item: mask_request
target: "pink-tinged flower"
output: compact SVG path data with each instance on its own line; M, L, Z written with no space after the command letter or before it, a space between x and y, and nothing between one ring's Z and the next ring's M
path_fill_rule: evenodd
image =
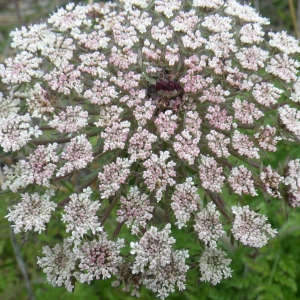
M278 112L281 123L285 126L288 131L294 133L297 138L299 138L300 136L300 111L295 108L292 108L287 105L285 105L283 106L278 108Z
M266 59L267 59L269 54L268 51L266 51L262 49L255 46L251 47L253 48L241 48L239 52L235 54L237 55L236 56L243 68L256 71L259 69L264 67L264 63Z
M300 102L300 83L299 78L294 82L293 87L293 92L291 94L290 99L294 102Z
M234 192L239 195L246 194L250 194L253 196L257 196L257 193L254 186L254 181L252 177L251 171L247 169L244 165L241 165L241 166L233 168L230 175L229 174L228 181L229 183Z
M4 152L13 151L17 151L24 147L31 139L32 135L37 138L44 133L38 128L40 127L32 125L32 118L28 112L25 114L19 114L20 110L20 99L15 97L3 97L3 93L0 93L0 146L3 148Z
M198 145L201 137L201 133L200 128L202 120L199 117L197 112L190 111L186 113L185 128L181 133L175 136L175 141L173 145L174 149L178 155L181 159L188 162L188 164L193 165L196 157L198 157L200 150Z
M271 46L278 49L282 52L289 54L298 53L300 52L299 41L293 37L288 35L287 32L281 32L273 33L275 32L269 32L268 34L271 38L269 42L270 46Z
M262 149L267 150L272 152L276 152L277 148L276 147L277 142L282 139L281 137L277 136L275 136L276 132L276 128L269 126L271 125L268 125L264 126L260 126L257 133L254 136L256 140L257 140L259 145Z
M295 159L290 161L287 166L286 175L284 182L287 187L287 200L290 206L295 207L293 208L300 206L300 186L299 182L300 174L300 161L299 159Z
M210 202L206 207L196 214L194 229L198 236L199 240L205 243L206 246L212 247L216 247L216 242L225 232L221 223L219 220L220 214L216 209L216 205Z
M173 250L172 246L175 242L174 238L169 236L171 232L170 228L170 224L167 224L163 230L158 231L156 227L152 227L140 238L139 242L131 242L130 245L131 249L130 253L135 256L134 262L132 266L132 274L140 274L146 287L147 288L158 293L158 298L163 299L169 295L169 293L174 291L176 285L180 290L185 289L186 273L188 267L185 263L186 258L189 257L188 250Z
M52 100L48 92L38 83L36 83L33 87L32 89L28 90L28 91L25 97L26 97L26 101L28 106L28 110L31 116L31 117L38 118L42 118L47 121L52 114L54 113L55 109L54 105L56 101L52 97Z
M79 106L71 107L73 106L68 106L65 111L60 112L59 116L54 116L54 119L49 122L48 124L52 127L56 129L60 132L76 132L81 128L85 127L87 124L88 112L81 110L83 109Z
M22 201L17 204L13 206L13 209L9 209L9 213L5 216L10 222L14 222L13 228L15 233L19 233L23 230L25 231L32 230L40 233L46 229L46 225L50 220L51 216L51 212L54 211L57 206L55 202L50 200L54 195L54 190L50 190L41 195L37 193L31 194L26 193L21 195Z
M191 177L188 177L185 182L176 186L174 193L171 198L172 204L171 202L171 207L173 210L177 221L175 223L179 229L185 226L187 222L190 218L192 212L197 210L197 206L200 200L200 197L197 192L197 188L195 187Z
M97 201L92 201L90 198L93 191L89 188L83 190L82 194L74 194L70 195L70 199L69 203L65 206L64 211L61 218L62 222L67 223L66 232L72 232L72 236L71 239L79 243L83 236L87 234L89 230L94 234L103 231L103 227L100 224L100 220L96 214L101 204Z
M81 63L78 68L82 73L86 73L90 74L94 76L98 75L102 80L103 77L103 79L107 78L109 74L106 70L107 67L109 62L107 60L104 54L101 54L101 53L97 51L92 53L83 54L79 56ZM94 83L94 86L99 86L101 87L100 92L104 87L101 86L101 81L97 79ZM102 84L106 86L107 86L107 82L105 80ZM98 99L99 102L102 99ZM114 88L113 85L112 88ZM96 100L95 101L97 104Z
M208 141L208 146L210 149L215 155L215 156L220 157L225 156L223 157L228 157L230 154L228 150L228 144L230 144L230 139L225 137L225 135L214 130L211 130L209 134L205 137Z
M269 237L273 237L277 234L277 230L272 230L270 224L266 223L267 219L264 215L261 215L249 209L249 206L245 206L241 207L233 206L232 211L235 216L233 224L231 231L233 234L236 240L238 240L242 243L247 246L259 248L267 244Z
M278 174L278 173L273 170L272 170L271 166L267 166L264 171L260 173L260 178L262 182L263 188L269 195L275 198L282 198L282 197L279 191L278 192L280 182L281 183L285 179Z
M130 138L129 143L128 153L131 154L130 158L133 162L139 159L142 160L149 158L152 153L152 144L156 142L158 137L151 133L147 130L142 128L143 127L138 127L136 133Z
M79 170L85 168L88 164L92 162L93 160L92 146L84 134L71 139L70 144L66 147L66 151L62 153L60 157L66 162L59 170L55 176L64 176L66 172L67 174L75 170Z
M201 180L202 188L210 190L214 192L221 192L224 182L225 178L222 174L223 169L217 165L217 164L216 160L212 157L201 155L201 163L199 167L199 177Z
M241 35L240 39L242 43L247 44L260 43L264 41L264 38L263 38L265 34L260 24L254 23L248 23L241 27L240 34Z
M271 58L269 65L266 67L266 71L274 75L288 83L297 79L298 68L300 67L300 63L299 62L288 57L289 56L286 53L282 54L276 54L274 58Z
M224 3L224 1L222 0L211 0L213 1L205 0L193 0L193 4L191 4L195 7L206 8L212 9L216 9L223 5Z
M148 222L153 216L152 214L154 207L150 205L149 197L145 194L140 193L137 187L135 187L130 189L127 199L123 197L120 198L121 205L119 210L116 211L118 216L116 220L121 223L124 222L128 227L132 226L132 232L138 231L137 227L141 226L141 227L145 228Z
M223 17L217 14L213 14L204 18L204 22L200 23L209 30L213 32L217 32L228 31L232 28L231 21L232 23L232 19L229 17Z
M74 272L74 276L82 283L86 282L89 283L94 279L106 279L111 277L119 272L118 267L122 262L122 258L120 255L120 249L124 247L124 239L119 239L115 242L107 240L107 233L103 232L96 236L97 238L91 241L83 243L75 252L76 254L76 258L78 261L78 267L80 271Z
M209 40L207 44L206 45L206 49L213 51L214 55L218 58L223 58L225 59L229 57L229 54L233 52L233 53L237 52L238 49L235 44L235 40L233 38L233 34L228 32L220 32L222 33L218 33L209 36Z
M160 135L160 138L166 141L169 140L174 133L178 126L176 120L177 122L178 117L177 116L173 114L171 110L167 110L166 112L161 112L155 120L155 122L154 122Z
M59 68L55 68L50 72L44 75L44 79L50 86L53 91L56 91L65 95L69 95L72 89L78 93L81 93L83 88L82 84L80 80L81 73L80 71L75 69L75 66L67 61L68 62L62 62L62 64Z
M34 78L39 78L43 76L43 72L40 67L42 62L42 58L33 57L35 56L31 53L26 52L28 51L23 51L14 58L16 59L9 58L5 60L6 68L4 65L0 65L0 76L2 79L3 83L9 84L10 83L17 84L26 82L30 82Z
M219 249L215 248L208 248L202 253L199 263L200 263L200 269L201 275L200 280L204 282L209 282L214 285L218 284L224 277L224 279L228 278L232 276L232 270L229 266L232 260L228 258L225 252Z
M208 111L205 118L208 120L209 120L210 125L218 129L225 130L230 130L231 128L233 116L227 116L227 110L225 109L224 108L221 112L220 106L216 105L214 107L212 106L208 107L207 111Z
M181 5L182 4L180 0L168 0L170 1L164 0L155 0L155 5L154 9L159 13L163 14L168 18L172 17L173 15L173 11L177 11L180 9Z
M258 153L259 149L259 148L254 147L254 143L249 139L247 135L243 134L242 135L239 131L235 130L233 135L232 140L233 147L240 155L245 156L250 158L254 158L259 159L260 157Z
M132 161L125 159L117 158L116 162L113 162L109 164L104 166L104 168L103 172L99 172L98 177L100 182L99 189L101 192L101 198L107 198L113 195L120 189L121 185L121 184L126 183L125 182L127 178L130 173L130 167L132 163Z
M166 189L168 185L172 186L177 182L173 179L176 175L174 168L177 164L172 160L167 162L168 158L170 157L170 153L168 151L164 152L160 151L160 157L153 153L150 158L143 163L143 164L146 169L143 173L143 177L147 186L150 191L155 191L157 201L161 200L163 193Z
M68 291L72 292L74 289L73 277L73 273L76 267L76 256L72 248L72 244L73 243L64 238L63 245L57 244L51 249L49 246L44 246L42 252L44 256L42 257L37 257L37 264L42 268L44 273L46 273L46 278L47 282L54 286L60 286L64 285Z
M186 33L190 32L190 28L194 27L198 22L199 21L199 17L196 15L196 11L192 9L188 12L179 11L179 13L174 19L171 23L171 24L174 29L174 31L181 31L185 33Z
M189 266L197 267L184 249L174 250L175 239L171 231L171 223L201 244L206 248L191 255L201 257L198 266L199 280L209 282L214 285L231 276L230 261L220 248L228 226L232 226L232 238L250 247L261 247L275 234L264 217L241 205L253 197L278 198L293 208L300 206L300 159L279 157L278 162L273 159L280 148L300 144L300 117L299 42L285 32L264 34L269 21L247 5L241 5L235 0L119 0L115 3L108 2L85 5L69 4L53 13L44 23L20 28L11 33L12 45L18 53L0 64L0 76L6 92L0 93L0 148L14 160L3 168L2 189L22 195L7 216L17 231L44 231L51 217L63 224L68 237L63 244L44 248L44 257L37 262L45 272L50 283L73 290L75 280L88 284L93 280L115 277L114 286L123 285L124 289L137 296L142 286L154 292L162 300L177 289L184 290ZM125 231L131 232L131 239L125 240L132 248L120 250L126 242L116 236L127 236ZM57 205L62 211L61 220L52 212ZM51 186L56 198L46 192ZM233 205L233 216L229 206Z
M234 104L233 102L232 106L234 109L234 118L242 123L249 124L253 124L255 119L256 120L257 120L264 116L264 115L260 110L256 108L255 104L251 103L249 103L246 100L242 101L239 99L235 99Z
M261 82L260 84L256 84L253 88L252 94L254 98L258 103L267 107L277 103L277 101L280 97L283 90L277 88L271 83Z
M55 143L53 144L49 144L47 147L43 146L39 146L33 153L29 155L27 160L22 160L18 161L16 165L14 165L10 168L4 165L4 173L6 180L2 185L2 189L7 189L9 188L12 192L16 193L19 189L23 189L29 185L34 183L39 186L43 186L50 187L50 180L53 176L57 167L57 162L59 158L56 154L56 150L58 145Z
M173 35L173 31L171 27L169 25L165 25L163 21L161 21L156 25L158 26L153 26L151 30L151 35L153 39L157 41L162 45L166 45L171 39Z

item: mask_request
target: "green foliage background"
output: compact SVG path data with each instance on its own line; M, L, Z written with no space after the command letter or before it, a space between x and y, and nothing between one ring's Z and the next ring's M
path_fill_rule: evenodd
M246 201L249 205L257 207L262 214L266 211L273 228L279 228L279 234L257 253L253 250L237 245L231 246L225 239L222 243L223 249L227 250L228 255L232 260L231 266L234 271L232 278L225 280L220 284L215 286L205 283L198 284L197 271L191 270L189 277L189 282L185 291L172 294L168 299L173 300L177 299L198 300L206 299L215 300L249 300L253 299L266 300L280 299L295 300L300 299L300 236L300 210L289 211L280 200L274 199L268 205L261 195L255 199L250 198ZM41 248L45 245L53 245L61 240L62 225L58 222L52 221L49 226L48 235L42 235L21 247L21 254L26 266L36 300L79 300L83 299L94 300L114 300L123 299L127 300L136 299L126 294L120 289L114 289L110 287L111 280L94 281L89 285L76 284L75 293L69 293L63 288L54 288L45 282L44 274L37 268L36 257L41 254ZM10 194L0 194L0 300L21 300L29 299L24 280L18 266L12 245L9 223L4 217L7 213L7 205L14 200ZM276 30L286 30L293 34L293 27L288 2L283 0L253 1L259 4L262 14L270 18L272 23L270 27ZM15 11L15 3L0 0L0 62L10 55L9 44L9 32L20 24ZM23 25L38 21L46 17L56 6L66 4L66 0L19 0L19 5ZM282 161L287 154L293 158L300 157L300 148L281 145L278 153L271 155L270 160L275 162ZM192 237L184 232L176 232L177 238L176 249L188 248L196 253L198 246ZM144 289L141 294L141 299L145 300L156 299L155 295ZM9 161L9 157L1 157L0 161L2 165ZM17 235L18 242L21 243L21 235ZM269 164L267 158L264 164Z

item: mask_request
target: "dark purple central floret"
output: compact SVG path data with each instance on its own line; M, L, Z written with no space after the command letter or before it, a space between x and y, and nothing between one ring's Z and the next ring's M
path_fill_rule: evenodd
M157 91L172 91L176 90L178 91L182 91L183 89L178 82L173 81L169 81L161 79L156 82L155 89Z

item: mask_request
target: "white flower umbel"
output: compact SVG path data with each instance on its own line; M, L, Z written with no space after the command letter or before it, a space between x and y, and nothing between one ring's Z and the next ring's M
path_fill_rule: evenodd
M291 160L288 164L286 177L284 181L285 184L288 188L288 195L287 193L288 199L288 203L293 207L299 207L300 205L300 160L298 159L294 159L296 160Z
M123 197L120 198L121 205L119 210L116 211L118 216L116 220L121 223L124 221L128 228L133 224L132 233L134 233L137 229L136 227L140 226L145 228L148 222L153 216L152 214L154 207L150 205L149 197L145 194L141 194L137 187L134 187L130 189L127 199Z
M233 224L231 231L235 239L240 241L244 245L252 247L259 248L267 244L268 239L275 236L277 234L277 230L272 229L270 224L267 223L267 217L259 214L249 209L249 206L242 206L244 207L236 206L232 206L232 211L235 216Z
M36 193L30 194L26 193L21 195L22 201L16 205L13 206L13 209L9 209L10 213L5 216L8 218L8 221L14 222L13 228L15 233L20 233L23 229L24 231L31 230L36 231L40 233L46 229L46 225L50 220L51 216L51 212L54 211L57 205L56 203L50 200L54 195L54 190L50 190L43 194Z
M279 108L278 107L278 111L279 117L282 123L286 128L288 131L294 133L299 139L300 135L300 111L295 108L292 108L287 105L285 105Z
M200 271L201 275L200 280L206 282L210 282L213 286L219 283L223 278L225 279L231 277L232 270L229 266L232 260L228 258L225 252L219 249L215 248L209 248L208 246L202 254L200 261Z
M187 250L173 250L174 239L170 235L170 222L189 236L207 247L202 256L201 280L214 284L230 276L229 262L222 252L214 248L223 232L220 213L224 215L228 226L233 225L233 238L252 247L261 247L275 234L264 217L236 205L259 195L279 198L293 208L300 206L300 160L276 155L279 148L300 146L300 126L299 41L284 32L266 34L267 19L261 16L250 6L231 0L118 0L86 5L72 3L60 8L42 23L15 30L11 35L16 54L0 65L0 79L4 85L0 95L0 147L5 153L2 187L7 192L22 194L22 201L12 208L8 216L18 231L44 231L56 205L62 210L62 218L55 220L59 229L69 232L68 244L45 249L50 266L42 259L42 267L47 269L49 282L55 285L63 285L72 291L75 280L88 283L99 278L116 277L118 285L138 296L141 287L149 288L162 300L177 289L184 289L187 276ZM135 239L130 253L115 243L118 235ZM51 187L55 192L55 203L47 201L44 190ZM234 205L234 221L227 211L228 204ZM113 235L114 241L109 241L104 229ZM204 209L199 196L208 204ZM58 236L66 236L60 230ZM279 167L273 170L269 165Z
M124 239L119 239L115 242L107 240L107 233L103 232L98 234L96 238L91 241L83 243L80 247L75 250L76 255L76 259L78 259L79 263L78 267L81 272L75 272L74 274L79 281L83 283L84 282L90 283L91 280L100 278L105 279L109 278L113 275L115 275L119 273L118 267L122 262L122 258L120 255L120 249L124 247Z
M160 151L160 156L155 155L157 154L152 154L150 158L143 163L146 169L143 173L143 178L145 179L145 183L148 187L150 191L156 191L156 195L157 201L161 201L163 191L165 191L168 185L172 186L175 184L175 180L173 178L176 174L174 168L177 164L173 161L166 162L170 156L170 153L167 151L164 152Z
M197 206L200 199L200 197L197 192L197 188L195 187L191 177L188 177L185 182L176 186L174 193L171 198L172 201L171 206L174 212L175 216L177 220L175 224L176 224L180 230L182 227L186 226L186 222L190 219L190 216L192 212L197 210Z
M220 214L216 209L216 205L211 202L206 206L206 208L202 210L196 215L194 229L198 236L199 240L203 241L207 246L212 247L216 246L216 242L225 232L221 223L219 220Z
M154 292L157 292L157 296L164 300L170 293L175 291L175 286L177 286L180 290L185 289L186 273L189 267L185 264L185 259L189 256L187 250L173 251L172 246L175 242L174 238L169 236L171 232L170 228L171 224L167 224L163 230L158 231L156 227L151 227L138 242L131 242L130 245L131 249L130 253L134 255L135 259L132 268L132 273L137 274L141 273L143 283L146 287Z
M78 244L85 234L87 234L89 230L94 234L103 230L103 228L100 224L100 221L97 215L97 212L101 204L97 201L93 201L90 199L92 192L91 188L83 189L83 192L79 194L74 194L70 195L70 200L64 209L65 213L62 213L62 217L61 220L65 223L67 223L66 232L72 232L72 236L71 239L75 241L75 244Z
M130 172L130 167L132 162L128 159L122 159L118 157L115 163L114 162L108 165L104 166L104 170L103 172L99 172L98 177L100 181L100 184L99 189L102 193L101 194L101 198L107 198L115 194L115 192L119 190L122 183L125 183L126 179Z
M84 168L93 161L92 145L86 137L85 135L80 135L70 140L70 144L66 147L66 151L62 153L61 158L66 162L60 169L55 176L63 176L67 173L69 173L75 170L79 170Z
M42 252L44 255L44 257L37 257L37 263L43 270L46 275L47 282L54 286L60 286L64 285L69 292L73 291L74 287L73 278L73 273L76 267L76 256L72 249L72 243L66 239L64 239L63 245L57 244L52 249L48 246L44 246Z

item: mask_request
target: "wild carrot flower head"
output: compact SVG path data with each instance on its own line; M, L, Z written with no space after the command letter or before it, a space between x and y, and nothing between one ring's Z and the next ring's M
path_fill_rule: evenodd
M177 250L172 230L193 231L199 242L199 260L200 280L215 284L231 276L230 260L220 248L226 229L237 241L254 248L262 247L276 232L248 199L263 194L267 200L274 198L285 200L291 207L300 207L300 159L283 162L283 167L263 164L263 158L277 151L278 143L299 143L300 129L298 62L299 42L285 32L265 32L263 26L270 23L252 8L232 0L171 0L121 0L116 3L95 4L86 6L70 4L51 15L47 22L17 29L11 33L12 45L18 53L0 65L0 78L7 87L7 95L0 93L0 144L4 152L23 151L15 165L5 167L3 189L22 194L19 203L11 208L7 217L15 223L15 232L31 230L42 232L53 215L64 223L67 231L73 233L64 243L51 249L47 246L43 250L45 257L38 260L50 283L73 290L74 277L82 282L116 276L115 286L122 284L136 296L142 284L163 299L177 288L184 289L189 255L186 249ZM126 245L123 239L116 240L123 224L127 225L131 249L119 250ZM75 189L66 196L64 186L70 180ZM160 223L168 224L159 231Z

